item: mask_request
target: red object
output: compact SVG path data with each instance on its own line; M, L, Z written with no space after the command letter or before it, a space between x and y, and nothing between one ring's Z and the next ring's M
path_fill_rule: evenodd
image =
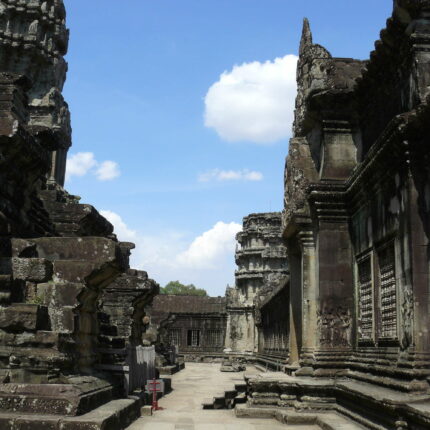
M157 385L161 385L161 382L157 381L155 378L151 381L148 381L148 385L149 391L153 393L152 407L152 411L163 410L163 408L159 406L158 407L157 392L161 392L161 387L159 388L158 389Z

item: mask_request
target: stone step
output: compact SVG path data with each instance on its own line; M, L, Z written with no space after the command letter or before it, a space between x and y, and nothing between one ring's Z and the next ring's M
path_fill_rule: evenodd
M235 386L235 390L239 393L245 393L247 389L247 385L244 381L243 383L236 383Z
M213 399L204 399L202 403L202 407L203 409L212 410L214 409L213 404Z
M240 404L235 406L235 415L239 418L254 418L275 419L284 424L291 425L317 425L323 430L363 430L368 429L371 427L366 427L342 415L335 412L307 412L299 413L293 410L287 410L279 408L255 407L250 407L245 404Z
M317 417L316 424L320 426L322 430L362 430L366 428L359 424L348 419L347 418L335 413L327 413L323 414L319 414Z
M46 415L19 414L13 413L0 413L0 429L5 430L25 429L26 430L91 430L123 430L129 426L135 420L140 417L140 401L133 399L120 399L111 401L84 415L73 417Z
M224 393L224 398L227 400L233 399L237 395L237 391L233 389L231 390L226 390Z
M243 404L246 403L247 400L246 393L239 393L234 399L234 406L239 404Z
M95 236L103 236L105 237L111 235L113 230L112 226L93 206L84 204L78 204L74 202L69 203L61 202L57 202L50 200L52 201L45 201L45 205L49 210L51 218L55 224L57 233L61 234L74 233L80 236L84 236L88 235Z
M225 399L224 396L218 396L213 398L213 409L225 409L226 407Z
M245 404L240 404L235 406L235 410L234 410L236 417L241 418L262 418L271 419L275 417L276 410L273 408L265 408L249 407Z
M246 393L242 392L240 393L235 389L226 390L222 395L215 396L212 400L207 399L202 402L202 409L233 409L237 403L242 403L246 402ZM242 385L241 383L237 385Z

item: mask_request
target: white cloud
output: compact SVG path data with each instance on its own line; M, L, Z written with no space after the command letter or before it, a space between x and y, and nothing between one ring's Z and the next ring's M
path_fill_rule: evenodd
M84 176L93 168L97 165L97 163L92 152L80 152L70 156L67 161L66 178L68 180L73 176L77 176L79 177Z
M230 181L234 180L245 181L260 181L263 179L263 175L261 172L248 170L249 169L235 170L227 170L213 169L200 174L198 178L199 182L208 182L212 180L221 181Z
M290 136L292 127L296 90L296 68L298 56L292 55L287 55L284 57L262 63L257 61L235 65L231 71L226 71L220 76L219 80L210 87L205 97L205 125L216 130L220 137L230 142L243 141L258 143L271 143Z
M101 163L96 172L96 175L99 181L106 181L114 179L120 176L120 171L119 167L117 163L113 161L105 161Z
M115 179L121 175L118 163L108 160L102 162L98 162L95 157L94 153L90 152L79 152L69 156L67 160L66 169L66 180L70 180L73 176L82 177L88 174L95 175L98 180L105 181Z
M108 210L100 210L100 214L108 220L114 227L114 232L117 236L120 241L133 241L137 239L137 235L136 231L129 229L125 222L122 220L121 216L112 211Z
M115 232L120 240L134 242L137 248L132 251L131 260L132 267L147 271L150 277L163 285L172 280L178 279L185 284L192 283L199 287L204 288L212 295L223 295L227 283L233 283L235 266L234 256L235 248L235 234L241 230L241 225L233 222L227 223L218 221L212 228L191 240L188 235L181 232L164 230L150 234L141 233L129 228L119 215L109 210L105 210L100 212L115 226Z
M233 254L236 242L235 237L237 233L242 229L241 225L233 222L229 223L217 222L212 228L196 238L190 245L187 250L179 254L176 259L178 265L183 265L197 269L206 268L213 268L218 260L226 254Z

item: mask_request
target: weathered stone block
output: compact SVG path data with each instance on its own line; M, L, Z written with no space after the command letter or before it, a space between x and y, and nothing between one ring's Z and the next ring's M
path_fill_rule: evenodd
M120 267L115 260L101 262L73 260L66 260L62 261L54 261L54 269L53 278L55 282L76 283L82 283L87 286L92 287L96 290L109 284L120 273Z
M14 304L5 308L0 308L0 328L9 331L20 331L29 330L27 331L45 330L49 329L49 319L47 309L47 307L33 304Z
M76 308L75 306L64 306L57 308L49 308L49 313L51 321L51 327L53 330L65 333L74 333L76 328L75 321L76 316L75 312Z
M24 416L26 417L16 418L14 422L14 430L58 430L60 423L60 419L50 418L50 419L38 416Z
M37 296L42 303L50 307L76 306L78 303L78 297L84 287L82 283L62 283L50 282L37 285Z
M51 260L78 260L103 262L108 261L114 261L119 257L120 251L118 243L106 238L100 237L81 237L83 238L67 237L57 238L39 238L33 240L37 245L38 256Z
M13 257L12 260L12 265L13 275L14 279L19 280L29 281L36 282L46 282L51 278L52 274L52 263L44 258L21 258Z
M92 206L84 204L76 204L75 202L67 203L55 201L51 198L46 199L48 192L42 196L46 209L50 212L51 218L55 224L56 232L62 236L102 236L107 237L113 234L113 226Z
M0 384L0 409L14 413L36 413L42 415L57 415L74 416L84 414L110 401L112 393L112 388L110 384L95 377L76 377L70 379L69 384Z

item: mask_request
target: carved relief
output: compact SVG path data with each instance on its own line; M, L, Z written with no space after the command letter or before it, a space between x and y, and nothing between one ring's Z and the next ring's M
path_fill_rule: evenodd
M321 312L318 312L318 326L320 330L320 342L321 346L328 346L332 347L343 346L352 346L352 319L350 310L339 306L337 309L325 309Z
M403 350L407 349L412 343L413 333L413 293L410 286L406 286L403 290L403 302L401 307L402 325L402 333L401 346Z
M285 176L284 213L284 223L287 224L293 214L298 212L307 213L309 212L308 205L306 198L310 182L306 175L304 170L301 166L301 164L304 160L300 149L300 145L307 145L306 139L292 139L290 142L290 148L285 171Z

